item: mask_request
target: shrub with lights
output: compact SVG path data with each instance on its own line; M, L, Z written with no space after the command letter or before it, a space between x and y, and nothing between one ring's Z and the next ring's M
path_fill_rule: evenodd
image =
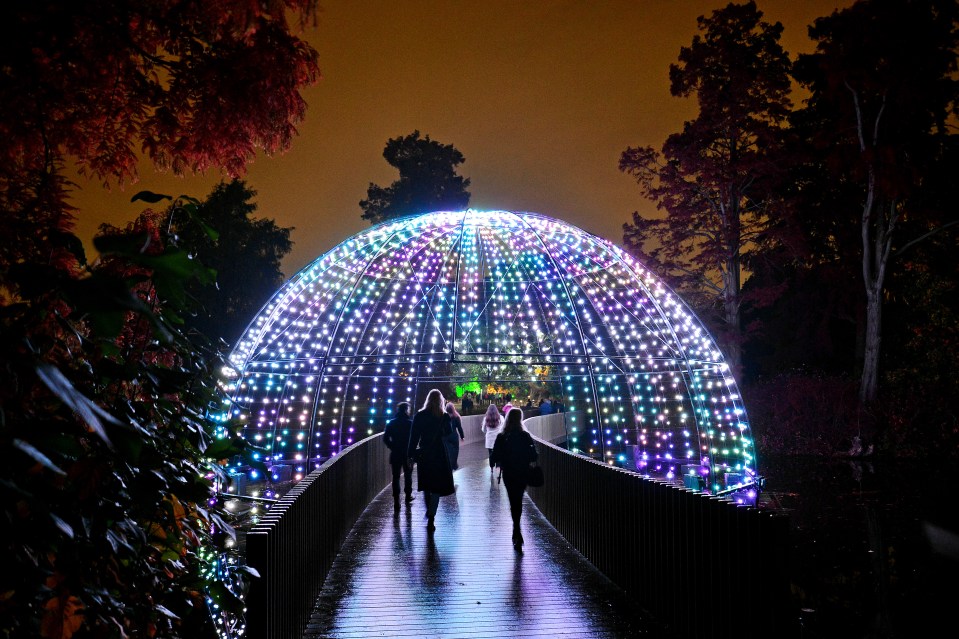
M470 210L462 212L437 212L383 223L353 236L299 272L281 288L250 325L230 357L234 369L223 423L238 424L244 438L261 448L272 476L263 479L250 469L248 479L297 480L348 445L381 430L400 400L419 405L432 387L453 398L459 389L492 388L509 389L519 403L548 396L563 407L569 449L605 462L716 494L755 482L755 456L747 417L735 382L714 340L686 305L648 270L617 246L566 223L533 213Z

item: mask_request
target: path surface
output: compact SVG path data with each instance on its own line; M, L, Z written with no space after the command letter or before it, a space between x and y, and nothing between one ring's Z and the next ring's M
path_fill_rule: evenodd
M469 444L462 449L455 477L457 494L441 499L433 535L427 534L422 495L394 516L390 487L381 493L361 516L332 567L305 636L310 639L331 638L401 637L470 639L515 637L648 638L663 639L670 636L626 600L624 594L581 556L552 527L526 497L523 519L524 551L516 552L511 545L511 523L505 488L492 479L482 444Z

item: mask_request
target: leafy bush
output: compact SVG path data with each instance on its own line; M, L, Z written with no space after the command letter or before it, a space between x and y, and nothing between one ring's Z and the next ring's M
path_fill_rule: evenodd
M218 547L231 532L228 515L213 499L212 487L222 473L217 462L242 452L245 444L238 437L216 438L208 413L219 402L217 373L222 358L198 336L188 336L179 328L190 304L183 287L189 280L210 281L213 274L163 238L164 214L148 213L126 231L97 238L102 260L86 266L77 238L66 232L55 238L65 249L55 264L18 263L6 268L3 284L10 298L0 308L0 441L7 458L0 469L5 559L0 576L0 637L215 637L209 603L228 614L239 613L239 599L218 580L215 568ZM181 210L195 210L196 201L183 200Z
M854 379L803 371L791 372L760 380L743 389L759 455L841 455L849 451L854 438L859 436L864 452L872 445L874 453L901 458L934 457L959 458L959 408L952 378L934 379L921 371L898 369L885 375L882 393L878 402L864 410L857 403L858 382Z
M758 454L820 455L837 453L849 449L852 438L858 434L857 415L857 380L815 373L791 372L758 381L743 389Z
M881 451L903 458L959 458L959 395L954 377L937 377L928 370L897 369L889 372L884 376L883 392L875 409L880 426L876 445Z

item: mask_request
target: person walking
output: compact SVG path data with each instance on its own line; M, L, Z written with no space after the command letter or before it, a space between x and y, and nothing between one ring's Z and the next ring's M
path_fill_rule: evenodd
M490 404L484 416L481 429L485 436L485 445L488 451L491 476L494 474L493 447L497 436L502 430L503 419L500 414L495 404Z
M392 469L392 489L394 501L394 509L397 513L400 509L400 474L403 473L403 486L407 504L414 500L412 488L412 461L408 455L409 442L412 425L412 420L409 414L410 404L405 402L397 404L395 416L387 424L384 430L383 441L390 451L389 459Z
M553 413L553 406L549 395L547 395L540 403L539 407L540 411L540 415L545 415Z
M513 408L508 413L501 433L497 436L494 443L492 457L496 465L501 468L503 482L506 488L513 525L512 541L516 548L520 549L524 542L520 528L520 520L522 512L523 496L527 487L528 468L539 458L531 435L523 427L523 414L521 409Z
M446 403L446 412L450 419L451 432L445 436L445 443L450 461L451 469L454 471L458 469L458 458L460 442L465 440L465 434L463 430L461 416L456 410L452 402Z
M413 419L408 450L409 456L413 458L418 466L417 486L419 491L423 492L426 505L427 530L431 533L435 530L435 516L439 501L439 497L453 494L455 490L450 462L444 442L444 436L450 432L450 419L444 410L444 400L441 392L436 388L428 393L422 409L417 412Z

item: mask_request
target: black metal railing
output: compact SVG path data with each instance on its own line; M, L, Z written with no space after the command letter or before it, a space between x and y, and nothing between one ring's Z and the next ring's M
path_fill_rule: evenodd
M247 636L259 639L288 639L303 635L316 600L340 547L358 518L373 499L392 479L387 449L380 433L353 444L299 482L273 506L246 535L246 561L261 577L253 579L247 599Z
M787 517L779 513L743 506L615 468L539 440L538 447L547 484L528 491L541 512L569 542L634 601L683 637L775 636L788 626ZM352 527L367 505L391 481L388 454L379 434L356 443L296 484L246 535L247 564L259 571L247 598L247 636L262 639L301 637L330 567Z
M774 637L787 629L789 590L787 566L788 516L745 506L655 480L584 457L538 439L539 460L546 478L544 487L528 489L530 496L541 512L570 543L635 602L683 637Z

